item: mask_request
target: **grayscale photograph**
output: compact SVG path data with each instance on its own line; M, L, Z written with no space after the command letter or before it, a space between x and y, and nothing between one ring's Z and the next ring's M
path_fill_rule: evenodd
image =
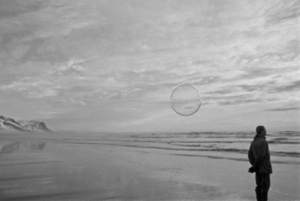
M0 0L0 201L7 201L177 201L300 201L300 0Z

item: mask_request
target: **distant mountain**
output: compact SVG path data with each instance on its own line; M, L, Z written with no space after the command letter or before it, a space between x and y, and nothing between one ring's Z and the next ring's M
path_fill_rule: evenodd
M48 129L44 122L34 121L17 121L11 118L0 116L0 131L5 131L12 132L16 131L31 132L53 132L49 129Z

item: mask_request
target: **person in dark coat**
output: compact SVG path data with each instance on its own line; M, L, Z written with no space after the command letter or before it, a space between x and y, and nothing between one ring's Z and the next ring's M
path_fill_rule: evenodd
M268 191L270 187L270 175L272 172L272 168L270 160L270 156L268 144L266 140L266 130L264 126L257 126L256 130L256 134L252 142L248 152L248 156L249 162L253 166L249 168L248 172L253 173L255 172L256 187L255 192L256 190L256 195L257 201L267 201L268 197Z

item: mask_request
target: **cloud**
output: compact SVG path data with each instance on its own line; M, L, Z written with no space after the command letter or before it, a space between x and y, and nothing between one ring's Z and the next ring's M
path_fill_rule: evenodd
M282 92L294 91L298 91L299 93L300 89L300 81L298 80L299 81L295 81L290 84L288 84L284 86L283 86L276 87L272 90L279 93Z
M37 113L37 117L35 118L46 119L51 119L60 117L63 113L62 111L38 111ZM53 108L52 110L54 110Z
M298 17L299 3L292 0L287 2L278 0L249 2L245 1L191 1L187 2L171 1L75 1L0 1L0 27L1 89L3 96L17 96L35 103L45 103L62 108L68 108L68 114L64 114L66 119L70 115L81 114L86 120L99 119L116 128L115 118L125 124L131 121L134 125L155 124L155 114L160 114L159 118L163 119L168 112L170 95L177 86L184 84L190 84L196 87L203 98L203 104L209 108L217 108L226 106L235 107L246 105L259 105L270 102L275 108L284 102L298 101L300 48ZM56 113L51 113L53 107L49 107L49 113L44 109L45 117L56 118ZM212 117L218 113L211 112ZM126 119L130 115L130 121Z
M5 58L3 61L7 66L13 64L17 66L29 61L45 62L58 63L72 58L72 54L67 52L75 49L70 43L74 40L66 40L66 36L77 30L86 29L95 25L101 26L101 18L95 16L97 13L95 9L86 12L86 8L79 1L74 1L70 5L66 0L59 5L56 5L55 1L27 1L23 3L16 1L1 1L0 24L0 38L3 38L0 48L0 53L5 52ZM2 8L5 10L2 13Z
M294 71L288 71L288 73L277 74L272 74L265 76L260 77L260 76L249 79L251 76L247 79L235 79L231 80L223 81L223 85L217 86L215 83L211 89L212 90L208 90L203 93L204 100L206 100L206 104L235 105L233 104L248 104L270 102L293 101L300 101L299 96L297 96L299 89L298 73ZM286 80L291 79L288 81Z
M26 77L16 81L15 81L10 84L1 86L1 90L2 90L9 93L14 92L18 92L22 93L31 98L42 98L56 96L58 95L58 91L55 86L54 87L52 83L40 78L36 78Z
M264 111L276 112L280 112L291 111L295 111L300 110L300 107L285 107L281 108L277 108L267 109Z
M90 77L85 74L87 70L84 64L86 61L82 59L71 59L66 62L62 63L58 65L50 65L46 63L36 62L28 62L23 66L24 72L20 70L18 73L26 76L24 77L1 85L2 90L8 93L19 93L27 97L32 98L44 98L55 97L62 102L70 101L70 103L75 103L74 99L80 99L77 101L81 103L84 101L81 98L90 93L95 91L94 84L96 77Z
M86 63L85 62L85 60L81 59L71 59L65 64L67 65L63 65L59 67L58 68L58 69L53 72L52 71L52 76L83 76L84 74L85 68L82 64Z
M267 19L266 23L269 24L282 23L287 21L296 20L299 18L300 14L300 2L296 0L291 0L293 1L281 1L276 4L269 9L266 14L267 15Z
M4 0L0 1L0 19L2 18L13 17L24 13L33 12L37 11L45 6L47 3L43 1L29 0L25 1L9 0Z
M283 74L297 71L298 67L298 66L285 67L283 66L280 68L270 68L272 67L267 68L263 68L255 67L243 70L240 75L235 78L238 80L249 80L259 78L268 77L274 75L281 75Z
M244 98L238 97L238 99L233 99L231 100L229 99L233 97L228 97L227 100L221 101L218 102L218 104L222 106L223 105L232 105L236 106L240 104L244 104L243 105L251 103L257 103L261 102L261 99L254 99L250 96L247 96L249 97L242 99Z

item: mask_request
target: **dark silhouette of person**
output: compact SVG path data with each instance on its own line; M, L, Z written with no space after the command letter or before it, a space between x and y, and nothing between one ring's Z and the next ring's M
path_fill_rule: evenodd
M256 134L252 142L251 143L248 153L248 157L250 164L251 162L252 167L249 168L248 172L253 173L255 172L256 187L255 192L256 190L256 195L257 201L267 201L268 199L268 191L270 187L270 175L272 172L272 166L270 160L270 156L268 144L266 140L266 130L264 126L257 126L256 130Z

